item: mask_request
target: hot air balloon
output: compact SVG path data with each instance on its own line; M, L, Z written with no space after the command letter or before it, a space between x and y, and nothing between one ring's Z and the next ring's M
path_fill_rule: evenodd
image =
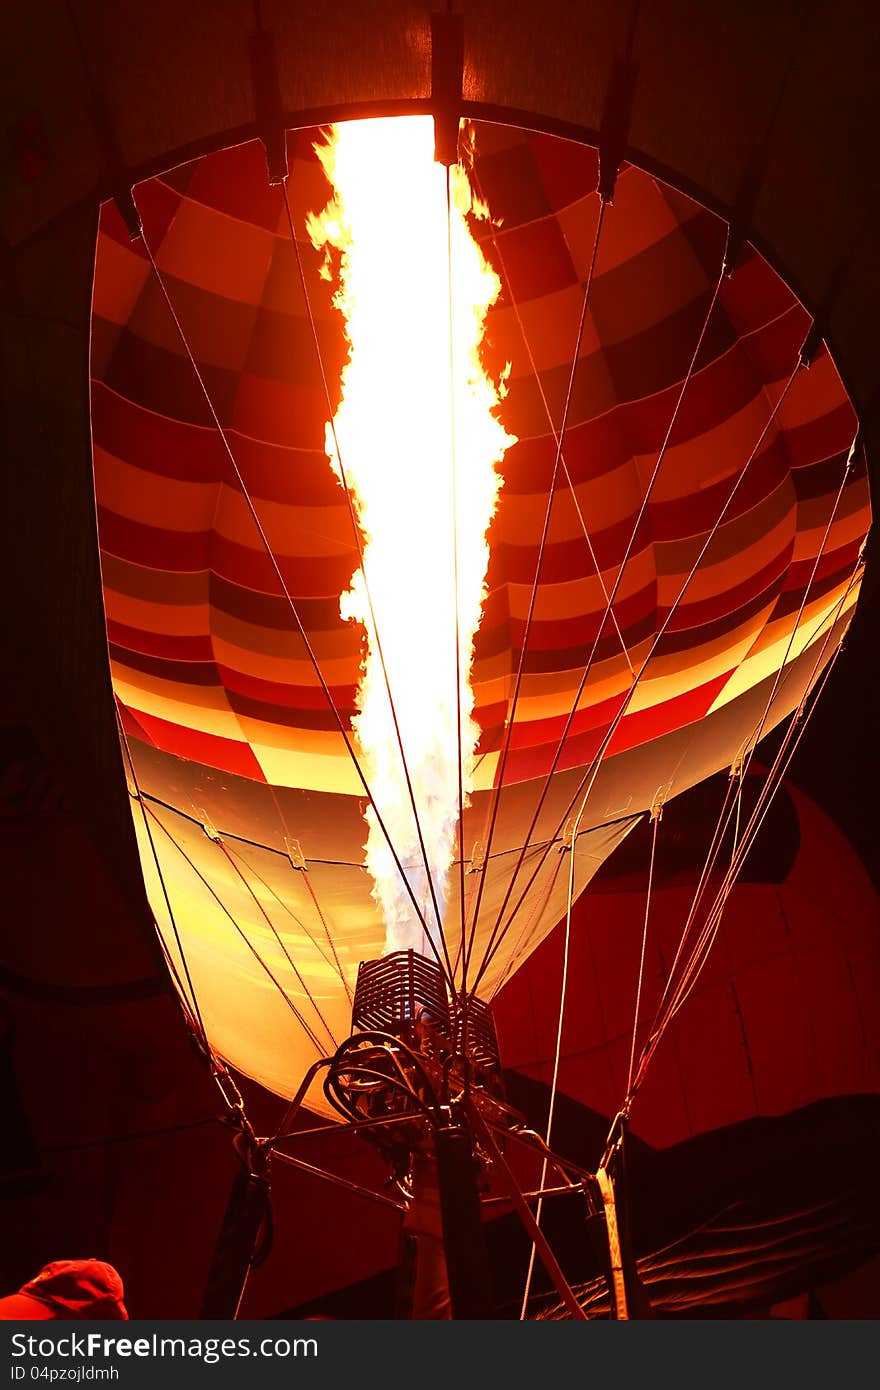
M604 117L563 131L575 140L498 123L490 89L449 98L474 119L473 182L492 219L476 219L472 231L502 288L485 318L485 359L508 393L496 412L512 439L490 528L486 594L472 659L477 729L471 792L461 787L455 886L426 936L453 981L486 996L511 975L644 814L724 767L740 775L759 736L804 707L822 681L853 612L870 513L857 419L825 339L798 297L743 234L759 194L743 198L731 225L693 196L699 183L626 142L634 72L616 67ZM263 149L214 136L189 146L150 136L139 155L138 179L115 175L117 202L104 204L90 320L94 494L98 506L104 609L141 864L165 952L189 1020L218 1056L289 1097L310 1065L346 1036L358 962L379 958L386 926L363 866L364 812L371 791L353 766L363 634L337 610L363 556L323 439L347 349L304 226L330 195L314 149L334 103L290 101L252 46ZM440 26L434 26L434 106L443 115ZM402 498L407 528L431 530L416 497Z
M578 829L576 892L643 811L735 760L753 736L794 708L832 650L856 599L854 576L869 517L862 465L847 462L857 423L827 351L797 370L810 319L756 252L726 279L724 224L633 167L624 170L602 228L577 370L565 357L575 340L599 209L595 153L548 138L491 130L474 172L501 226L483 234L505 275L507 295L486 322L492 352L513 364L501 413L518 441L506 454L473 671L481 769L465 818L464 863L480 891L479 858L496 799L498 807L471 973L492 950L491 929L516 867L520 870L495 937L505 936L484 977L489 991L561 916L566 878L535 869L578 812L586 777L613 720L617 728ZM293 1090L308 1062L342 1036L358 961L381 954L383 930L363 867L363 792L319 680L346 725L354 714L362 634L337 611L358 559L343 492L323 453L326 405L306 309L318 318L318 347L337 330L326 374L338 377L343 343L316 275L304 304L280 192L266 188L260 148L248 146L202 159L138 190L147 242L179 315L264 530L256 531L143 247L130 241L113 205L105 207L96 263L92 410L97 500L112 669L138 785L154 812L153 837L199 1005L228 1060L280 1093ZM290 182L302 211L326 202L312 132L299 136ZM276 555L310 648L302 642L264 541ZM401 511L401 527L431 528L412 494ZM644 293L640 276L655 277L669 303ZM663 454L653 495L639 518L646 483ZM629 560L612 605L606 603L622 558ZM144 872L156 873L142 821ZM546 899L536 923L521 931L540 894ZM158 882L149 877L157 917L165 911ZM461 926L448 920L444 932L453 953ZM637 698L626 699L649 655ZM552 484L555 504L541 545ZM566 425L561 452L552 432Z
M327 197L321 174L332 160L313 131L299 134L288 191L269 189L257 146L212 155L136 190L143 239L133 244L113 205L105 209L96 263L92 350L95 479L111 660L148 885L172 968L192 1017L225 1060L283 1096L346 1038L358 964L380 956L391 906L363 848L364 795L395 862L384 870L401 900L413 870L399 861L422 850L433 892L440 862L420 823L440 798L436 750L409 775L436 681L456 652L457 628L444 631L431 606L431 587L449 585L464 549L457 511L449 567L423 554L438 525L438 499L419 495L443 469L445 447L414 486L407 469L427 446L411 420L393 480L390 586L353 624L340 621L339 595L375 562L360 544L344 466L365 429L390 453L413 382L401 381L372 418L335 416L332 475L322 443L341 357L330 310L295 235ZM870 512L853 413L827 351L810 342L809 318L761 256L745 247L734 261L724 223L633 166L618 174L613 206L600 193L595 152L515 130L476 129L472 185L487 201L486 258L495 257L504 302L484 309L486 339L506 369L504 481L487 535L489 558L471 673L477 741L449 879L460 881L419 938L388 934L393 944L432 946L454 983L490 994L532 950L639 816L718 768L749 760L756 740L805 700L850 619ZM432 122L400 118L355 127L357 162L391 254L383 268L378 321L392 315L393 282L401 281L410 315L396 330L409 356L428 306L417 280L437 273L418 245L410 272L402 265L411 237L412 173L375 186L403 131L422 129L421 163L432 175ZM365 622L390 642L393 598L404 596L399 658L374 678L401 739L389 762L413 800L394 820L394 797L376 802L358 755L379 778L388 772L369 747L360 670ZM372 347L349 331L351 369L371 351L381 380L402 369L393 347ZM429 401L444 390L442 352L420 369ZM413 711L398 716L399 687L413 685ZM370 169L371 137L388 141ZM424 630L425 656L408 654Z

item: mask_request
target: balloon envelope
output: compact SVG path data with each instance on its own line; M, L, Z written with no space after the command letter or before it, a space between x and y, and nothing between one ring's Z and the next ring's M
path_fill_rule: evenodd
M764 259L747 246L708 314L724 257L726 227L717 216L633 166L624 167L603 222L584 330L570 374L599 209L593 149L501 126L477 127L475 177L497 224L477 232L505 287L489 319L487 357L494 370L512 364L502 421L519 442L507 453L474 668L480 763L462 835L468 897L472 899L520 668L522 675L473 958L480 963L528 832L531 842L506 913L532 884L480 984L487 994L539 945L564 910L569 876L557 851L611 723L627 700L580 823L573 879L577 893L645 809L731 763L760 726L780 666L786 665L765 728L795 707L846 627L857 591L850 583L870 518L866 480L858 461L834 506L857 421L827 350L796 375L768 429L809 327L809 316ZM96 494L112 677L148 818L135 808L146 886L172 961L220 1053L275 1091L289 1094L310 1062L345 1038L357 962L380 954L385 933L363 868L363 790L142 247L130 243L114 207L103 210L96 262L92 332L92 413ZM352 719L363 635L338 617L338 601L359 562L349 514L322 447L328 410L280 191L267 185L262 149L256 143L202 157L136 189L148 242L342 721ZM317 131L292 136L290 197L324 369L334 394L345 352L341 325L304 229L306 213L324 206L329 192L312 147ZM552 502L532 622L527 621L569 381L562 473ZM461 936L456 900L446 923L452 952ZM605 603L633 537L610 617ZM641 507L659 454L664 458L645 510ZM412 495L409 525L429 525ZM575 713L574 700L594 644L590 673ZM652 658L631 699L630 686L649 654ZM705 323L701 347L676 410Z

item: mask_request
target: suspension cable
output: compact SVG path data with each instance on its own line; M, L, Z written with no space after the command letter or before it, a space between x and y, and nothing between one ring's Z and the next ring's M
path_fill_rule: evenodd
M129 741L121 715L122 703L114 690L114 702L118 730L132 780L135 798L140 806L145 830L192 1002L191 1008L180 976L154 914L154 925L162 953L176 987L177 995L188 1026L196 1038L209 1066L210 1072L226 1109L228 1118L250 1143L254 1140L254 1132L246 1113L243 1099L234 1078L210 1041L202 1016L157 848L150 824L150 817L159 820L148 807L139 782Z
M750 740L751 748L748 757L750 762L755 748L760 740L781 680L782 680L801 620L832 530L848 481L852 473L855 461L858 434L853 440L847 455L840 483L800 604L794 625L790 634L784 655L777 671L759 726Z
M672 982L678 962L734 812L734 806L728 804L735 777L739 788L739 794L734 802L738 821L742 788L774 700L779 690L791 674L791 669L786 670L788 660L843 494L854 461L855 439L848 455L840 487L836 496L786 648L758 723L746 741L745 749L732 770L728 785L728 794L725 798L676 953L658 1009L662 1008ZM815 639L811 636L806 643L807 647Z
M652 808L652 836L641 946L628 1071L627 1091L631 1085L635 1059L635 1053L639 1023L650 910L652 898L658 831L662 815L662 805L657 805L656 809Z
M300 919L267 879L263 877L250 861L239 851L232 847L224 836L223 844L226 851L244 865L257 881L270 895L278 905L305 934L318 953L328 966L335 968L342 984L350 991L330 934L325 922L324 927L332 954L328 955L304 921ZM308 869L302 871L304 879L308 881Z
M821 622L830 624L797 707L793 713L787 730L758 800L732 858L731 864L715 897L683 978L670 996L671 974L659 1006L634 1079L619 1113L626 1116L641 1086L648 1066L667 1027L692 991L705 962L734 880L751 848L794 755L820 696L831 675L842 648L842 639L825 667L818 685L814 683L839 615L864 563L861 555L844 592L831 615L825 615Z
M493 1002L515 970L520 959L520 950L524 943L529 944L534 931L538 928L556 885L563 861L563 852L568 847L564 843L560 847L560 852L543 888L514 945L507 964L497 983L492 989L488 1002Z
M731 812L728 808L735 786L742 787L741 765L736 771L732 770L727 780L726 791L707 853L674 958L668 974L668 979L672 978L676 969L695 914L701 901L729 824Z
M585 771L558 824L555 836L586 787L585 805L610 743L633 698L643 676L662 640L681 602L722 524L764 440L769 432L802 364L799 358L771 412L743 468L739 473L715 522L704 542L681 588L653 640L650 648L608 728L593 759ZM477 980L481 977L534 882L534 872L518 900L506 924L497 937L501 922L522 862L523 855L515 869L487 946L487 950ZM585 683L589 665L580 685L573 708L559 742L526 838L528 844L547 794Z
M723 878L708 916L698 948L703 961L707 952L706 940L714 940L724 908L736 877L760 830L802 736L805 725L800 721L804 704L800 704L793 716L754 810L738 845L739 824L737 820L731 863ZM675 1015L691 992L696 981L696 976L679 984L670 1016ZM836 662L840 649L839 645L824 671L811 708L812 712Z
M681 385L675 407L638 513L602 619L598 628L579 684L540 794L526 838L528 844L537 822L589 677L608 616L620 586L658 476L719 295L724 276L724 260L721 267L686 375ZM647 657L632 681L622 706L619 718L628 707L643 674L676 608L725 514L779 407L779 402L744 468L739 476L711 534L664 624L655 638ZM521 868L518 863L508 886L508 890L491 932L487 949L490 949ZM618 721L617 716L597 756L600 763ZM566 816L574 805L585 782L586 777L569 804Z
M569 855L569 875L564 934L562 968L557 1026L546 1130L543 1144L550 1149L557 1094L569 970L571 931L571 919L574 896L574 867L577 827L573 826L570 843L567 847ZM520 1320L525 1321L537 1250L534 1238L531 1247L520 1312ZM547 1177L548 1161L546 1153L543 1158L540 1179L537 1187L544 1189ZM535 1216L535 1225L540 1228L543 1207L543 1195L538 1200Z
M496 1170L505 1186L524 1226L537 1248L545 1268L571 1315L575 1320L586 1320L586 1316L554 1255L546 1237L534 1217L513 1172L508 1163L490 1128L479 1111L471 1106L471 1117L475 1127L481 1133L483 1142L493 1160Z
M171 843L211 895L280 995L303 1029L319 1056L323 1053L323 1046L316 1035L282 985L238 922L236 918L210 883L155 811L149 810L149 814L161 828Z
M537 386L545 416L555 445L560 446L547 395L526 330L519 304L514 296L499 237L493 230L491 240L497 259L506 298L513 310L534 381ZM632 663L617 617L609 603L609 596L604 576L598 562L592 540L577 494L574 482L569 470L565 455L561 451L560 458L561 467L569 489L576 514L585 538L589 554L601 588L604 601L609 605L610 614L630 673L634 674ZM486 201L475 166L474 177L480 199ZM600 216L602 206L600 201Z
M303 854L301 867L295 863L291 851L291 845L297 842L292 834L279 797L277 788L270 781L268 785L284 832L285 858L293 871L302 873L325 934L332 955L336 970L350 1003L352 1002L352 994L350 986L341 966L335 944L327 922L310 879L309 867ZM244 856L240 855L241 862L247 864L256 877L294 921L304 930L315 947L321 954L327 960L308 928L294 914L270 885L266 883Z
M584 288L581 310L564 405L557 439L554 463L544 517L526 621L499 765L496 774L486 839L486 847L469 935L466 959L469 965L474 946L488 863L494 836L523 677L527 647L535 610L543 560L548 538L552 511L580 352L586 321L605 212L604 200L600 205L590 262Z
M227 849L221 837L216 842L241 882L246 889L257 909L265 921L302 989L306 995L315 1013L320 1020L330 1040L331 1046L335 1050L338 1043L320 1007L292 957L279 932L249 880L242 872L231 853Z
M211 1049L195 990L164 874L150 825L148 811L136 772L129 742L120 713L120 698L114 693L115 711L118 730L132 779L135 797L141 809L144 826L178 952L189 991L191 1007L166 947L154 916L154 924L167 961L177 984L179 994L190 1024L197 1023L196 1031L206 1051L210 1054Z

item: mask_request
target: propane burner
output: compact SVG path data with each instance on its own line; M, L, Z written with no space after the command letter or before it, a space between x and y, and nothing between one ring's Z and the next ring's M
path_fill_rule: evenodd
M361 1128L362 1133L381 1149L399 1176L409 1170L414 1155L432 1147L432 1134L471 1104L494 1123L509 1127L521 1118L507 1107L495 1028L489 1005L472 995L452 994L440 965L409 948L360 964L353 1003L352 1036L336 1051L325 1080L325 1094L338 1111Z
M394 952L382 958L360 962L352 1010L352 1032L381 1030L414 1042L426 1024L438 1035L452 1043L453 1026L448 989L443 973L437 964L411 949Z
M427 1051L428 1055L444 1055L471 1071L486 1084L492 1076L496 1088L500 1085L501 1064L494 1022L489 1005L472 994L451 994L439 964L410 949L395 952L379 959L361 962L353 1002L352 1033L381 1030L400 1038L419 1051Z

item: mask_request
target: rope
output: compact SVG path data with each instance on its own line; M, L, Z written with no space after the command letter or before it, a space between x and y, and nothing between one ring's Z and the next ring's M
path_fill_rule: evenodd
M716 859L729 822L729 813L725 816L730 798L738 778L741 787L741 767L738 773L729 776L724 800L716 822L715 829L685 924L668 977L671 981L683 950L684 944Z
M782 661L777 671L764 712L757 730L749 741L752 746L748 756L746 771L762 734L787 663L821 561L824 554L837 513L849 478L854 466L856 446L859 439L856 435L847 455L840 484L813 565L786 648Z
M318 905L316 895L309 879L309 867L303 855L301 867L295 863L290 850L290 845L297 842L291 832L276 788L272 783L268 784L283 830L286 852L284 856L288 864L295 873L301 871L304 875L308 888L318 912L336 968L350 1003L353 1001L350 987L340 964L336 948L322 911ZM243 856L239 856L294 921L304 930L315 947L324 956L311 933L256 871Z
M319 1056L323 1053L323 1047L315 1034L272 971L248 937L232 913L171 832L153 810L148 812L163 831L174 847L200 880L219 906L267 976L275 986L284 1001L304 1030Z
M694 988L720 924L721 916L735 878L751 848L800 742L806 727L842 649L842 640L825 668L818 686L814 688L814 681L841 610L855 582L864 560L860 556L845 590L829 620L827 616L821 621L829 623L828 631L815 661L803 694L795 711L758 800L713 903L683 978L670 998L668 983L656 1015L650 1036L644 1048L636 1076L621 1109L622 1114L627 1115L642 1084L649 1064L665 1031ZM804 712L811 694L813 698L805 718Z
M252 874L278 905L305 934L327 965L333 968L334 962L342 984L346 987L350 998L350 991L331 938L325 923L325 929L331 949L332 957L327 955L318 941L305 923L295 914L287 903L244 855L230 848L225 835L222 842L228 853L234 855ZM308 885L308 870L303 871L305 881Z
M738 872L737 859L740 844L742 797L744 780L741 776L738 780L730 861L724 885L708 918L698 952L694 958L694 967L689 979L684 981L680 990L676 992L676 1001L670 1013L670 1022L691 994L720 929L722 915ZM754 842L757 832L757 826L747 850ZM772 795L777 791L782 781L781 777ZM720 902L715 916L715 906Z
M273 935L304 992L327 1033L333 1051L337 1048L338 1043L324 1015L296 965L278 931L251 885L220 838L216 842L249 894Z
M500 269L500 277L504 287L505 297L511 305L539 394L550 431L558 448L559 441L542 378L536 364L531 345L528 338L519 305L513 294L499 239L493 232L492 242ZM609 598L604 576L599 566L591 538L564 454L560 452L561 466L571 494L573 504L586 541L590 557L602 590L603 597L611 612L612 620L620 642L622 651L632 675L634 671L628 650L616 616L610 607ZM481 199L486 202L475 168L474 177ZM600 201L600 217L604 205Z
M273 1158L306 1174L377 1203L383 1206L402 1213L406 1210L405 1206L384 1194L365 1187L341 1176L333 1174L277 1149L273 1149Z
M586 1315L569 1284L544 1235L531 1211L519 1185L488 1125L479 1111L472 1107L471 1112L473 1123L482 1135L483 1141L493 1160L497 1172L507 1189L523 1224L537 1247L546 1270L574 1320L586 1320Z
M746 475L774 421L802 364L798 360L742 470L739 474L709 534L701 547L692 567L658 631L632 685L627 692L604 737L597 752L568 803L554 833L555 838L585 786L584 807L589 796L608 747L636 692L644 673L658 648L670 623L722 524ZM522 854L498 914L486 956L474 986L478 982L488 963L509 928L531 887L538 869L534 871L497 941L493 942L522 863ZM557 765L589 671L588 663L571 712L559 742L526 838L527 846L535 827Z
M121 718L119 697L114 693L117 725L132 779L136 799L141 809L144 825L180 959L189 990L191 1008L181 984L180 978L167 950L162 934L154 917L154 925L167 962L177 985L180 998L190 1026L197 1034L206 1051L210 1054L211 1050L173 908L150 826L148 812L137 776L127 735Z
M350 1003L354 1000L349 982L342 969L333 939L325 916L320 904L309 874L307 869L304 876L307 888L332 950L337 969L342 979L343 984Z
M785 670L792 648L843 494L844 489L854 463L856 443L855 439L847 456L843 476L811 572L786 649L758 724L746 743L748 751L739 760L736 772L739 790L734 805L727 807L733 783L733 776L728 785L728 793L722 807L707 857L658 1009L658 1015L667 998L676 967L709 879L735 808L736 812L736 828L734 838L734 855L737 847L742 788L752 760L778 690L792 672ZM718 921L732 886L730 881L723 895ZM851 588L851 581L837 607L838 612ZM712 920L718 901L717 897L706 922ZM626 1087L629 1093L632 1077ZM828 644L826 639L821 652Z
M191 1010L180 977L154 915L154 925L163 955L176 986L178 996L188 1026L197 1039L209 1065L212 1078L216 1084L230 1119L250 1142L254 1142L254 1132L246 1113L241 1093L222 1059L218 1056L209 1040L201 1013L158 853L149 821L150 815L161 825L154 813L147 806L139 783L129 742L120 713L120 699L114 694L117 725L132 779L136 798L141 809L145 829L192 1001Z
M518 661L514 688L496 780L486 838L486 848L470 932L466 957L468 965L472 954L485 883L486 871L490 856L522 682L527 647L533 620L557 483L564 440L587 314L605 211L604 201L600 207L586 282L569 378L557 442L554 464L543 524L522 644Z
M631 1084L635 1059L635 1052L640 1011L649 920L655 864L658 831L663 809L658 804L655 814L652 810L652 837L640 957L629 1064L628 1069L627 1091Z
M562 853L566 846L562 845L555 864L548 877L544 888L539 896L516 941L504 970L489 996L488 1002L493 1002L515 970L521 958L520 951L524 941L531 941L530 932L536 922L540 925L540 920L553 892L563 862Z
M648 1066L667 1027L691 993L707 958L708 950L714 940L734 877L738 873L767 814L808 723L809 716L801 724L796 738L792 741L793 729L798 726L802 709L795 713L785 741L765 785L764 793L743 836L737 860L725 878L707 917L707 921L695 948L688 968L663 1016L657 1015L658 1020L645 1048L639 1070L626 1103L627 1112L643 1082ZM816 693L816 700L820 696L839 654L839 648L827 667ZM784 759L782 753L791 747ZM816 707L814 699L810 712Z
M601 623L599 627L548 772L526 838L526 845L530 841L589 677L610 610L618 591L656 481L719 294L724 275L723 262L698 339L653 471L637 517ZM630 686L628 693L600 749L596 770L620 719L630 703L641 678L681 599L723 519L726 512L779 407L780 401L775 408L767 425L737 481L711 533L666 620L655 638L649 653ZM490 937L490 942L498 930L522 863L516 866ZM575 803L585 782L585 777L569 804L566 816ZM514 915L521 905L522 897L514 910Z
M570 856L569 867L569 881L565 920L560 998L547 1123L544 1144L546 1148L550 1148L557 1093L568 979L571 932L571 917L574 894L574 872L577 825L573 829L568 850ZM537 1249L535 1239L531 1246L529 1261L520 1312L520 1321L525 1320ZM542 1161L541 1175L538 1186L542 1190L546 1184L548 1161L545 1154ZM535 1224L539 1229L543 1208L543 1195L539 1198L535 1216Z
M799 722L800 708L793 717L788 731L743 836L739 848L735 842L730 866L725 876L709 914L704 934L711 933L709 944L714 940L724 908L736 877L766 817L774 796L782 784L784 776L803 734L805 725ZM676 1014L692 991L696 978L687 982L687 988L680 986L672 1016ZM823 676L812 706L814 708L819 695L830 677L830 670L836 662L840 648L839 646ZM739 831L739 817L737 816L736 835ZM703 960L708 948L703 948ZM797 727L797 738L792 737Z

